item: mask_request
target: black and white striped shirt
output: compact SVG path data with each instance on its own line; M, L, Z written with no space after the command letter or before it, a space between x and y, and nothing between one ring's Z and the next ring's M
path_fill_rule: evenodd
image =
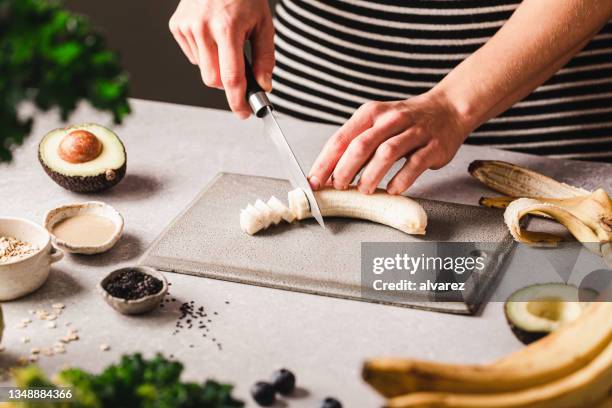
M276 66L273 77L272 101L279 111L305 120L338 124L344 123L358 106L369 100L393 100L404 99L428 91L454 67L484 44L510 17L521 0L281 0L276 9L275 25ZM612 20L597 35L590 43L561 70L529 96L498 117L489 121L471 134L466 143L493 146L511 150L558 157L612 162Z

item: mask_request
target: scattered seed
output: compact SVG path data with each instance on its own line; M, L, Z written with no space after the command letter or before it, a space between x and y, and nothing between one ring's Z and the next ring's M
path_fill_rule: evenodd
M30 352L32 353L30 354L39 354L41 352L40 348L31 348Z
M52 328L56 328L56 323L52 321L46 323L46 327L51 329Z
M27 324L32 322L33 321L29 318L25 318L21 320L22 323Z
M29 343L30 339L27 337L22 337L21 340L22 343Z
M52 308L57 309L64 309L65 307L65 305L61 303L56 303L52 305Z
M33 363L37 361L38 361L38 356L36 355L32 355L29 357L29 361Z
M110 350L110 346L107 344L101 344L100 346L100 350L102 351L106 351Z

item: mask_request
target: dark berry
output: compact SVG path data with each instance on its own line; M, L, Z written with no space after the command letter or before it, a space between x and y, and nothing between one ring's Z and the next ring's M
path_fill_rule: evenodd
M276 397L276 392L274 387L272 384L265 382L261 381L254 384L251 388L251 394L254 400L261 406L269 406L275 403Z
M284 368L278 370L273 373L272 379L272 383L276 390L278 392L283 395L288 395L292 393L295 389L296 379L295 375L290 371Z
M342 408L342 404L337 400L336 399L331 397L327 397L322 401L321 408Z

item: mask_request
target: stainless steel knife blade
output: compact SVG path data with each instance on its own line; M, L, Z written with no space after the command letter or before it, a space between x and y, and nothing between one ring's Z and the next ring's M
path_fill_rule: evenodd
M263 119L265 132L270 138L280 154L281 160L287 174L290 182L293 187L302 189L305 193L309 203L311 212L316 221L325 229L325 225L319 207L311 187L281 129L270 106L266 106L261 118Z
M249 60L245 54L244 59L246 82L247 82L246 93L245 97L255 115L263 120L265 133L269 136L280 155L280 159L292 186L303 190L309 203L311 213L320 225L325 229L325 225L317 202L311 187L281 129L277 122L273 112L273 107L266 94L256 80Z

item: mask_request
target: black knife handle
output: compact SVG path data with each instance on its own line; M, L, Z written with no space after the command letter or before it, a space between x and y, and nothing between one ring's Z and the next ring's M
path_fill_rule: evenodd
M246 99L250 106L256 116L260 117L265 114L265 108L273 109L272 105L263 89L261 88L256 79L250 62L245 53L244 58L246 85Z

